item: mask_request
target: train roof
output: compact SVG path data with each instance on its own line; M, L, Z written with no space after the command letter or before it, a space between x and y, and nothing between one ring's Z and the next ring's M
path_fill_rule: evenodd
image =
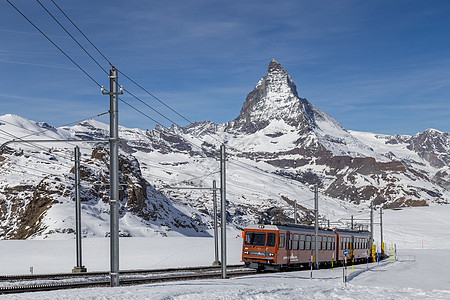
M315 233L315 229L314 226L310 226L297 224L253 224L248 226L244 229L253 229L278 230L295 231L299 231ZM319 228L319 233L326 234L330 234L334 232L330 229L323 229Z
M361 236L366 236L370 235L370 232L368 231L361 231L353 230L339 229L334 230L340 235L344 235Z
M255 229L276 230L299 231L301 228L301 231L315 233L315 227L306 225L298 224L253 224L246 227L245 229ZM365 236L370 235L369 231L352 230L342 229L329 229L319 228L319 232L323 234L329 234L333 232L337 232L340 235Z

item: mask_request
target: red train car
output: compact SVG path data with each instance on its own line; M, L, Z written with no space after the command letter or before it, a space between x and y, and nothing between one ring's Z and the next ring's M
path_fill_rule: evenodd
M349 252L348 258L356 260L354 262L365 261L370 255L370 233L366 231L358 232L359 231L341 230L335 230L339 242L337 246L338 250L336 257L342 262L344 250Z
M276 225L256 224L245 228L243 238L242 262L248 267L260 270L282 270L290 268L294 268L311 263L311 256L315 262L315 230L313 226L295 225ZM341 260L343 256L344 251L349 251L348 258L354 258L358 260L366 256L369 245L368 246L369 232L360 232L340 230L337 231L320 229L318 232L318 258L319 264L331 264L331 261Z

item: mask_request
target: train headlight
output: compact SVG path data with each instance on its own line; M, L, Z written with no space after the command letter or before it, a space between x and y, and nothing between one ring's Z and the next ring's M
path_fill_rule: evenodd
M244 251L244 254L248 255L249 253L249 251Z
M273 257L274 255L274 253L268 253L269 256Z

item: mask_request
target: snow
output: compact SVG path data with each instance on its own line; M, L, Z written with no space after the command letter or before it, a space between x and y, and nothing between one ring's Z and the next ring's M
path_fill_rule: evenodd
M447 257L450 249L450 205L440 205L431 207L407 208L400 210L385 210L383 217L384 241L389 245L397 244L397 261L394 255L379 263L363 264L348 268L348 284L346 288L342 280L343 272L342 267L331 269L314 270L312 281L309 270L284 273L258 274L239 278L160 283L128 287L79 289L0 296L0 299L450 299L450 278L447 273L450 268L450 261ZM210 265L213 260L213 238L159 237L151 238L120 238L121 269L136 269ZM39 240L9 241L1 240L0 245L0 274L28 274L30 265L34 267L35 273L66 272L71 269L75 260L74 252L75 244L74 240ZM90 238L83 240L84 263L90 271L108 270L109 256L109 240L104 238ZM242 239L228 233L228 263L233 264L239 263ZM375 241L379 243L379 226L375 225ZM360 218L368 218L367 213L361 213Z

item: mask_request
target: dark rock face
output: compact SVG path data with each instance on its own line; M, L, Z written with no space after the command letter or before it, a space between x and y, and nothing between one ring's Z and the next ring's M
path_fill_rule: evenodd
M157 158L159 166L200 168L217 158L218 148L217 140L239 147L239 141L245 141L239 149L228 148L227 156L230 160L243 158L267 164L272 176L278 176L307 185L319 184L320 193L341 200L357 204L372 200L375 205L390 208L409 206L423 206L429 203L449 203L445 189L450 190L450 134L429 129L412 137L403 135L378 137L386 148L394 146L410 153L412 157L403 157L401 152L377 153L370 147L361 143L332 118L298 95L297 87L285 69L274 59L269 64L267 73L248 95L237 118L227 123L197 122L184 127L173 126L167 129L158 127L146 131L121 128L119 167L121 190L119 194L121 217L131 214L149 226L160 227L162 233L173 230L184 234L188 231L193 234L208 235L205 231L212 224L205 224L202 218L213 214L208 196L192 196L188 193L158 192L154 186L164 186L167 182L151 184L144 178L141 169L147 172L151 165L143 157L148 154ZM70 175L48 176L32 184L18 183L0 186L0 238L26 238L49 234L48 224L45 220L50 209L59 205L73 205L73 169ZM104 147L95 147L90 156L85 158L81 167L81 179L85 184L82 193L82 204L94 214L109 212L109 149ZM261 197L250 201L245 194L239 195L244 201L229 200L227 220L239 228L256 219L284 223L293 221L292 217L279 209L280 201L292 207L294 200L280 193L275 199ZM77 127L78 133L67 127L77 139L105 139L109 135L104 126L95 127L95 123L83 122ZM27 152L7 147L0 157L0 168L12 158L27 157ZM312 212L298 204L302 221L308 223L313 220ZM209 137L194 146L188 141L195 137ZM73 229L69 226L59 229L58 233L72 233ZM47 128L54 132L59 130L41 122L40 127ZM52 153L43 153L49 161L56 160ZM183 209L177 210L178 205L185 205ZM131 236L126 232L122 232L122 236ZM179 211L185 209L191 213ZM187 182L193 186L197 183Z
M444 133L434 130L429 129L421 133L419 133L410 139L408 149L415 151L421 157L427 161L433 166L439 168L446 166L450 166L450 133Z
M75 230L71 227L65 228L58 228L50 230L45 221L49 210L56 205L67 205L64 201L74 202L73 188L72 184L73 178L63 178L56 176L47 176L36 185L20 185L3 189L2 193L8 194L8 201L13 204L7 207L5 201L0 201L0 220L5 226L0 227L0 239L24 239L56 233L73 234ZM205 230L207 226L201 222L200 217L194 220L192 216L188 216L174 207L169 199L157 191L143 178L139 163L136 158L130 155L119 154L119 183L121 187L119 194L120 207L119 211L121 216L128 212L133 214L148 222L156 223L167 229L184 231L189 230L200 235L208 235ZM100 201L109 205L109 150L103 147L98 147L93 149L90 159L83 160L80 170L80 179L83 184L81 195L82 206L96 206ZM121 236L131 236L126 232L120 232ZM11 226L12 221L17 226ZM67 199L62 202L58 199ZM73 167L70 173L74 172ZM165 234L162 230L161 234Z

